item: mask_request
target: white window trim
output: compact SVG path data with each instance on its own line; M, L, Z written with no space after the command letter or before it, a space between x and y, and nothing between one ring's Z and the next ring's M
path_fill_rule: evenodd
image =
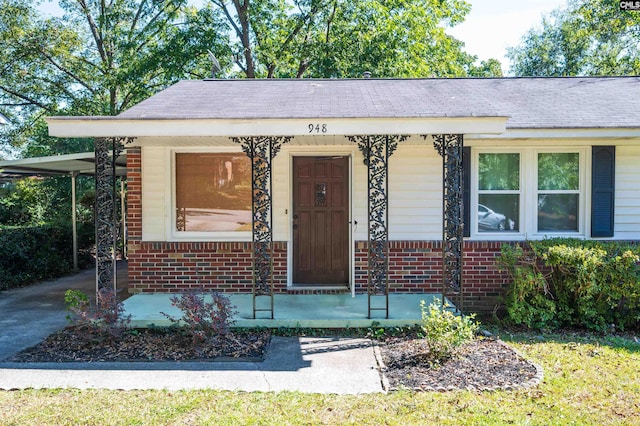
M568 237L585 238L587 229L590 225L590 213L587 208L590 201L590 187L586 178L590 175L590 158L587 146L568 146L562 147L533 146L529 147L471 147L472 160L470 188L471 192L470 201L471 207L470 222L471 230L469 240L499 241L519 241L527 239L537 240L552 237ZM538 153L573 153L579 153L579 188L578 231L544 232L537 232L537 159ZM512 232L479 232L477 214L475 214L479 200L478 178L479 174L479 157L480 153L520 153L520 191L505 191L504 194L520 192L519 219L519 230Z
M252 241L252 231L178 231L175 226L176 222L176 153L206 153L210 154L239 153L244 153L240 147L230 146L220 146L215 148L201 147L183 147L169 150L170 162L170 185L167 185L168 189L167 200L167 209L169 219L166 232L169 237L169 241L192 241L215 242L247 242Z
M550 235L562 237L582 237L586 236L584 223L587 214L585 202L587 185L586 184L586 148L564 147L566 148L534 148L532 154L533 157L528 164L532 164L533 174L532 181L531 202L537 207L538 197L539 193L552 194L578 194L579 198L578 211L578 225L576 231L560 231L556 232L542 231L538 231L537 214L533 214L531 226L532 230L531 234L537 239L540 239ZM579 186L578 190L538 190L538 153L579 153Z

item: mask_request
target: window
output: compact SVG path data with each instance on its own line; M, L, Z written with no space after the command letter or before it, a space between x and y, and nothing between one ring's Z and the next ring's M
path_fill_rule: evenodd
M584 198L584 149L577 149L573 152L525 147L513 152L478 151L476 157L475 194L472 213L478 217L472 221L474 234L482 236L511 234L515 236L562 234L583 232Z
M175 198L176 202L175 229L180 232L197 231L201 232L250 231L252 218L251 208L251 166L248 157L241 153L175 153Z
M579 153L538 153L537 160L537 231L578 231L580 177L579 172Z
M511 232L518 231L519 227L520 195L520 153L480 153L479 158L477 220L478 232Z

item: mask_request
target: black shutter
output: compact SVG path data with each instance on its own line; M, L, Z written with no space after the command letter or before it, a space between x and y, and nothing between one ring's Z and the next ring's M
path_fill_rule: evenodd
M591 218L591 237L612 237L614 234L614 222L615 214L614 210L615 200L615 146L592 146L592 195Z
M471 205L470 201L471 197L470 191L471 175L471 147L463 147L463 156L462 160L463 172L463 219L464 223L463 234L464 237L470 237L470 221Z

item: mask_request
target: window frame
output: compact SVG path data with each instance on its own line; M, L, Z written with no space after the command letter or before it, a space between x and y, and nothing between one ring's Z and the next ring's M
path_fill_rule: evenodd
M586 213L584 202L585 196L585 167L584 163L586 155L586 150L553 148L554 149L537 148L533 150L533 157L535 162L533 179L534 187L533 202L536 207L532 220L535 231L534 235L573 236L580 236L584 235L584 217ZM546 194L550 195L557 194L578 194L578 214L576 230L561 230L555 231L543 230L539 230L537 203L540 194ZM578 154L578 190L542 190L538 188L539 168L538 160L539 154Z
M169 209L168 234L173 241L206 241L247 242L252 241L252 231L179 231L176 226L177 220L177 186L176 179L177 173L176 154L218 154L247 155L238 147L228 146L230 147L217 147L214 149L204 147L200 148L190 147L178 148L170 150L171 176L171 181L170 196L168 202L167 209Z
M476 152L475 158L475 168L476 172L474 181L476 185L476 189L474 193L475 202L472 202L473 209L471 210L473 229L477 235L481 236L508 235L519 235L522 230L512 231L480 231L478 217L477 213L478 209L480 195L518 195L518 223L522 229L523 201L523 190L522 155L519 151L507 150L484 150ZM495 190L483 190L479 189L480 166L480 154L518 154L519 170L518 190L505 189Z

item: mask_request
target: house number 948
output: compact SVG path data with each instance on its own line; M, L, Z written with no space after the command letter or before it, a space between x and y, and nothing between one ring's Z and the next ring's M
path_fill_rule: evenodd
M327 124L308 124L308 133L326 133L327 131Z

